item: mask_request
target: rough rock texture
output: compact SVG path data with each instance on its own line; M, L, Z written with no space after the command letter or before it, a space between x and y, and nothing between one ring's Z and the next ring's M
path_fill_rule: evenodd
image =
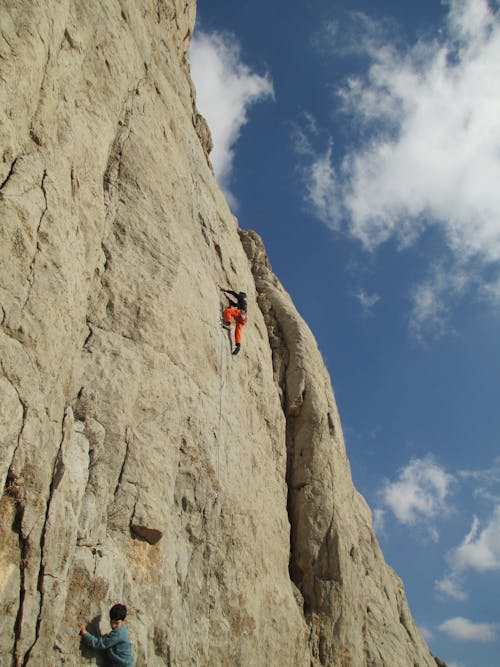
M435 665L409 612L402 584L391 568L386 565L372 529L371 513L365 501L353 486L338 413L329 378L314 338L271 269L260 239L254 232L240 231L242 243L250 260L258 295L258 304L264 316L273 355L274 375L286 421L288 508L291 530L290 577L302 594L304 615L310 629L309 645L313 663L344 666Z
M0 10L0 324L0 665L96 665L96 654L80 644L75 623L82 618L108 632L107 611L111 603L126 602L137 665L244 665L427 666L436 665L409 614L401 582L384 562L372 530L370 511L353 488L331 385L311 333L271 271L258 237L241 232L216 184L209 162L210 132L195 107L186 55L195 17L194 0L3 0ZM242 353L233 359L226 334L220 329L220 284L248 291L250 312Z

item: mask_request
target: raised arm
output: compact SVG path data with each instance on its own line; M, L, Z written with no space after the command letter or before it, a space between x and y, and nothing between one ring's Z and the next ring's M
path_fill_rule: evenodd
M238 307L238 293L232 290L220 287L220 290L226 294L226 295L229 294L233 296L236 300L236 302L228 298L228 299L230 303L233 307Z
M116 629L109 633L99 637L95 636L87 631L84 633L82 633L84 640L88 645L95 649L108 649L113 646L117 644L122 640L120 632Z

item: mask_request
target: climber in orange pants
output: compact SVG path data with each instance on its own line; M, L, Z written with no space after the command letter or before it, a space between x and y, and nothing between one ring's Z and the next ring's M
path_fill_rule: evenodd
M239 353L241 346L242 330L247 321L247 304L246 293L242 292L237 293L231 290L220 288L224 293L233 295L237 300L236 302L228 298L230 305L224 309L223 318L224 320L223 327L229 330L231 325L231 322L234 318L235 324L235 348L233 351L233 356Z

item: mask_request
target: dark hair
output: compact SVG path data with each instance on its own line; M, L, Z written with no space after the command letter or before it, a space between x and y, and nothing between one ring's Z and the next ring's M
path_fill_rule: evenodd
M125 620L127 613L127 609L125 605L121 604L116 604L111 607L109 612L110 620L115 621Z

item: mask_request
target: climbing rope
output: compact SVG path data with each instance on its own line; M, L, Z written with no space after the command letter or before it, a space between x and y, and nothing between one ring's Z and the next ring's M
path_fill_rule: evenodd
M217 480L220 487L220 449L222 438L222 412L223 404L224 376L224 329L220 327L221 334L220 338L219 363L219 403L218 426L216 438L216 458ZM216 491L216 500L218 495Z

